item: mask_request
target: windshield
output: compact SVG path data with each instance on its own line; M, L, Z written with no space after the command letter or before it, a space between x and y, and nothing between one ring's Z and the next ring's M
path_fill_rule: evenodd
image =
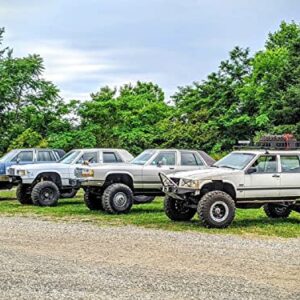
M213 166L221 167L225 167L235 169L241 170L245 168L248 164L255 156L254 154L246 153L230 153L230 154L226 156L214 164Z
M62 157L59 161L61 163L68 164L72 164L72 163L77 157L80 153L80 151L71 151L69 152Z
M3 156L0 160L0 162L6 162L11 161L12 158L17 154L18 150L13 150L9 152Z
M131 163L134 164L143 165L152 157L155 152L156 151L151 151L147 150L145 151L140 154L135 158L133 159Z

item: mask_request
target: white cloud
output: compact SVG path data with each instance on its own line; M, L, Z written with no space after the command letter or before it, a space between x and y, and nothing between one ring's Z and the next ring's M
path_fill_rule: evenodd
M45 68L45 78L59 84L81 78L88 79L97 78L97 74L113 70L117 67L111 60L107 58L107 53L103 51L87 51L74 49L59 42L39 42L37 46L29 46L26 50L30 53L36 53L40 55L44 58ZM34 43L28 43L28 45L34 45Z

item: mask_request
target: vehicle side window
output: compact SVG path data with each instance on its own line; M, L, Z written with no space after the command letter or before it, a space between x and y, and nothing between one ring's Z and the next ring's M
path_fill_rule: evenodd
M117 153L113 152L103 152L103 162L106 163L115 163L122 162L122 160Z
M32 162L33 160L33 151L22 151L12 159L12 162L18 162L16 161L23 162Z
M282 172L291 172L300 173L300 163L299 156L295 155L285 155L287 156L281 155L280 160L281 158L281 164Z
M79 164L81 164L85 162L93 163L97 163L98 161L97 152L87 152L86 154L85 152L77 162Z
M51 151L38 151L37 161L39 162L43 162L56 161L56 159L54 155Z
M182 152L181 155L181 165L186 166L192 166L203 165L202 161L193 153L191 152Z
M157 165L159 162L162 165L167 165L171 166L175 165L176 157L176 153L174 152L160 152L154 159L152 162L152 165Z
M277 164L276 155L262 155L256 160L252 166L254 168L256 168L256 173L272 173L277 172Z

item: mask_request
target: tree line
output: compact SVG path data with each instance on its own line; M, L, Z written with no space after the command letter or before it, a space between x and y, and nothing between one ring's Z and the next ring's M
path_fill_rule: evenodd
M30 55L22 58L14 57L12 49L3 46L4 28L0 30L0 154L14 148L27 147L49 147L62 148L67 151L73 148L92 147L116 147L125 148L135 155L146 148L167 147L202 149L217 156L232 149L238 140L245 139L257 140L264 134L276 134L291 133L300 139L300 25L294 22L288 23L282 22L277 31L269 34L266 40L264 48L251 56L248 48L235 47L229 54L228 59L221 61L217 70L208 75L205 80L181 87L171 97L171 103L167 103L163 91L157 84L150 82L140 82L123 85L118 89L105 86L90 95L90 99L83 102L76 100L67 102L62 99L55 84L43 78L43 59L38 55Z

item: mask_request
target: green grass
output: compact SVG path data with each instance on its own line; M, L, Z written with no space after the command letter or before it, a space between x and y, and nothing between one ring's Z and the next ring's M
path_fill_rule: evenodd
M0 191L0 215L11 216L19 216L38 217L44 219L89 222L102 226L125 225L131 225L140 226L148 228L156 228L175 231L188 231L212 233L225 234L235 234L251 236L280 237L289 238L296 237L300 237L300 213L293 212L288 219L282 220L273 220L266 217L262 209L237 210L236 218L233 223L229 228L221 230L213 229L207 229L201 226L197 216L190 222L173 222L166 217L163 210L163 205L162 198L157 198L153 203L133 206L132 211L126 215L109 215L103 212L91 211L84 205L81 192L77 198L60 200L58 207L50 207L22 206L18 201L12 200L15 196L13 191Z

